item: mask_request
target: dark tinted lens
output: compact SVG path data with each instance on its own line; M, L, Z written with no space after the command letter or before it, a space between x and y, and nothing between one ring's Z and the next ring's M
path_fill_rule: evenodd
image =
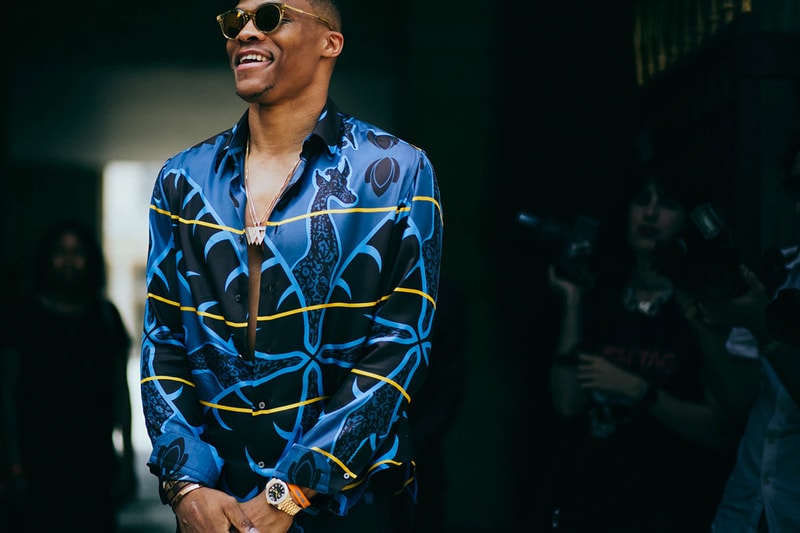
M244 14L235 10L226 13L223 15L221 25L223 34L227 37L232 39L236 37L246 23L246 18Z
M277 4L268 3L261 6L255 11L255 23L260 32L267 33L274 31L279 25L281 18L281 10L279 5Z

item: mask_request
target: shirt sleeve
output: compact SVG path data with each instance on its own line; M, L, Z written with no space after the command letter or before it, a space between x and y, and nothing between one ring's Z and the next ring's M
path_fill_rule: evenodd
M748 329L739 327L733 327L726 342L726 348L731 355L755 359L759 357L758 346L756 339Z
M173 215L181 211L170 203L170 195L162 185L178 181L177 171L171 169L168 174L164 166L157 180L151 200L149 220L149 241L146 272L147 295L145 305L140 368L142 402L149 436L153 444L153 453L147 462L151 471L161 479L188 479L213 487L219 478L222 462L215 448L200 438L204 426L201 406L186 353L185 332L181 318L180 293L188 285L179 272L180 251L175 246Z

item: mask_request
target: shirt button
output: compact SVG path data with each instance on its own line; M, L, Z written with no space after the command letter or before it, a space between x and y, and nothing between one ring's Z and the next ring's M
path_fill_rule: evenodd
M343 476L344 479L350 479L350 475L348 473L344 473Z
M242 298L240 294L236 294L234 297L234 299L237 303L240 302L241 302Z
M259 468L264 468L265 464L263 461L259 461L257 464Z
M264 409L266 406L265 402L259 402L258 404L258 408L260 409Z

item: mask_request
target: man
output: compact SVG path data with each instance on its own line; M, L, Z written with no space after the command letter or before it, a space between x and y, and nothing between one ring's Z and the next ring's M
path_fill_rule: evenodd
M800 315L800 260L796 245L782 249L782 278L775 291L764 288L766 283L747 269L743 269L743 278L748 289L743 295L726 302L703 303L699 306L700 316L707 324L733 326L725 342L727 357L716 357L710 360L711 378L717 386L717 396L730 411L733 419L744 403L746 410L746 420L734 467L729 477L712 526L712 532L736 533L800 531L800 432L800 336L798 330ZM796 217L800 220L800 136L798 131L792 139L782 161L785 191L792 197ZM759 370L741 373L743 359L757 362Z
M144 412L153 451L147 464L160 480L162 502L171 504L181 531L324 531L373 532L404 531L412 516L415 487L407 410L426 373L438 285L443 219L435 173L424 151L382 130L339 111L327 95L334 65L344 46L340 13L333 0L293 0L282 4L245 0L218 16L238 96L248 103L247 110L235 126L170 158L160 172L152 194L141 371Z

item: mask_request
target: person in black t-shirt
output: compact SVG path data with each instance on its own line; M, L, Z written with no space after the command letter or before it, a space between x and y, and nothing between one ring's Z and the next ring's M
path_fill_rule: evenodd
M698 200L681 187L680 177L652 172L627 205L623 242L614 253L604 250L596 256L612 260L606 269L598 258L591 287L559 277L555 268L550 269L550 285L564 312L550 374L551 396L558 421L560 458L552 463L553 486L549 527L559 531L633 533L707 532L732 456L732 441L717 429L717 411L706 385L699 342L675 301L673 284L654 261L657 244L667 242L685 227L690 207ZM605 233L606 240L618 234Z

